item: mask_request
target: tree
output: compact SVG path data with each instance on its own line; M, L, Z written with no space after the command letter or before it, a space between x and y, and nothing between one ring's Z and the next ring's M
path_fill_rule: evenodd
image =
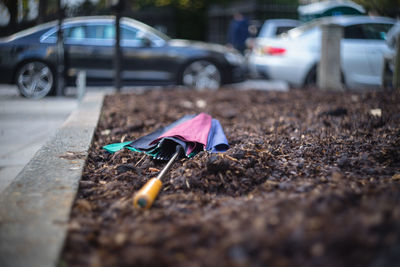
M361 5L369 12L373 12L383 16L397 17L400 16L400 0L355 0L353 1Z
M10 18L9 23L7 27L8 33L10 33L15 32L15 31L17 27L18 8L18 1L14 0L3 0L3 1L5 5L8 9L10 14Z
M38 15L38 16L37 20L38 24L42 23L46 21L47 12L48 0L39 0Z

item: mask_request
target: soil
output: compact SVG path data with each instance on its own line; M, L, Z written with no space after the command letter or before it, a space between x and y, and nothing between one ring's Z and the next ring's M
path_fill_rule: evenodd
M127 94L115 94L105 98L102 113L72 211L68 236L60 263L70 266L319 266L400 266L400 94L386 92L355 93L351 92L334 93L315 90L280 92L222 90L201 92L176 89L166 89ZM164 179L162 191L149 211L142 212L133 208L132 199L135 192L164 166L165 162L153 160L143 154L126 150L111 154L101 149L106 144L133 140L170 123L185 115L206 112L221 122L230 144L230 149L224 154L201 153L191 159L179 159Z

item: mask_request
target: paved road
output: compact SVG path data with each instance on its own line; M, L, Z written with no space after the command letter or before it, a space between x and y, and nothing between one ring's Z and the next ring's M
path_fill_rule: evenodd
M71 97L53 97L35 101L18 96L16 88L12 86L1 86L0 87L0 194L9 184L29 161L40 147L54 135L56 131L62 124L71 112L77 107L78 103L76 99Z

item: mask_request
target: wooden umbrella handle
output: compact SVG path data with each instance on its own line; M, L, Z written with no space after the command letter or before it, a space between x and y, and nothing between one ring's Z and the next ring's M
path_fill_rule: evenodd
M136 193L133 200L134 204L135 207L141 210L145 210L149 209L157 196L162 186L162 184L161 180L156 178L152 178Z

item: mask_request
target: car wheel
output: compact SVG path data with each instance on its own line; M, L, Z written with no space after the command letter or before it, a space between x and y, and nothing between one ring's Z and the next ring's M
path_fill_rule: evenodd
M33 62L28 62L21 66L18 71L16 77L16 82L20 92L25 97L34 99L38 99L42 98L51 93L54 88L55 81L53 72L49 66L45 63L40 61L31 61Z
M307 75L304 82L304 86L302 87L315 87L317 84L317 67L315 66L311 68L311 69Z
M317 86L317 66L314 66L309 72L306 77L304 82L304 86L302 87L308 88L306 87L313 88ZM341 82L343 86L344 88L345 86L345 78L343 72L341 72Z
M221 85L221 75L220 71L216 65L206 60L197 60L187 65L182 74L182 85L186 86L201 90L206 89L217 90Z

